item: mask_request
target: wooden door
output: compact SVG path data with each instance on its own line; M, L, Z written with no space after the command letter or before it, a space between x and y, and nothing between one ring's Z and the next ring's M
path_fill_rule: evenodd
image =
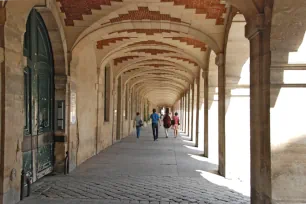
M23 149L23 169L26 175L31 178L33 182L47 174L53 171L54 155L53 125L54 111L54 88L53 65L53 60L52 51L47 29L41 16L34 8L30 14L27 23L27 28L24 40L24 54L27 58L27 66L24 70L24 93L25 119Z

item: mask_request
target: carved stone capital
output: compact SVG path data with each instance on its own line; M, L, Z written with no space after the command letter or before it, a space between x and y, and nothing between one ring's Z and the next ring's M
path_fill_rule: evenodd
M258 33L270 28L271 26L272 15L272 11L270 7L269 8L268 6L264 8L264 13L260 13L255 16L254 16L253 20L249 21L245 27L245 37L249 39L251 39L258 34Z
M1 26L5 25L6 19L6 8L0 8L0 26Z
M209 72L210 71L206 70L204 72L203 70L202 77L204 80L207 75L208 77Z
M215 63L217 66L224 66L225 62L225 58L224 53L220 53L216 56Z

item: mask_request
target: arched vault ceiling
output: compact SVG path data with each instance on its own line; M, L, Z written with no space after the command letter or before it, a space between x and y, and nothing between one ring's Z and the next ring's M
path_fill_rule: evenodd
M133 77L140 77L142 76L146 78L151 75L152 76L168 76L170 79L171 81L171 78L175 78L177 80L181 80L188 83L192 83L192 80L191 80L187 77L183 75L166 70L162 71L163 70L149 70L140 72L132 73L130 75L126 75L128 79L127 80L128 83Z
M170 83L172 82L170 81L166 81L163 83L156 84L148 82L150 85L149 86L146 82L142 82L139 84L137 84L137 88L140 93L140 94L144 94L149 90L158 89L155 91L163 91L164 89L169 90L170 90L175 93L179 95L182 90L181 87Z
M131 68L124 72L123 74L124 76L129 75L140 72L153 71L157 71L161 72L166 71L179 74L180 75L182 75L186 77L190 80L191 80L195 77L192 74L183 69L185 68L171 66L162 64L146 64L142 66L135 66L135 68Z
M142 81L149 82L149 80L153 80L154 82L154 83L158 84L164 80L165 81L171 81L182 88L182 89L186 89L188 82L187 82L180 78L175 77L174 79L172 75L165 75L167 74L159 75L155 74L150 74L145 77L141 75L138 75L133 78L129 80L130 85L131 83L131 87L132 87L139 82L144 82Z
M188 58L190 62L203 68L206 57L207 44L190 38L183 37L179 39L177 38L171 39L173 38L164 38L160 35L156 36L148 38L140 37L142 38L134 38L126 39L126 37L122 37L110 38L103 40L98 41L96 45L97 47L97 57L103 61L107 60L108 58L120 55L129 51L142 48L170 50L170 53L176 52L180 53ZM136 56L134 52L132 56ZM99 64L102 62L96 62Z
M114 76L117 77L121 74L129 69L133 69L137 67L143 67L143 65L148 66L153 64L156 68L160 62L166 63L165 62L169 65L177 67L178 70L186 71L194 76L196 76L199 71L200 67L195 65L197 64L192 60L190 60L190 57L185 55L180 55L177 53L162 54L154 55L146 53L141 52L137 52L135 53L131 53L125 54L122 56L117 57L113 59L114 63L113 72L114 72Z
M171 38L178 41L184 41L178 38L188 38L199 41L205 44L217 53L218 53L222 50L223 42L223 25L222 28L222 33L208 33L204 31L188 26L171 22L163 21L149 22L143 21L139 21L135 22L134 21L130 22L123 22L114 24L94 30L76 41L73 50L83 49L83 47L88 45L89 42L95 42L99 41L103 39L112 38L122 37L137 38L143 37L152 38Z
M146 97L152 102L158 105L162 105L167 104L171 105L177 101L180 98L181 94L181 90L174 86L171 86L171 81L167 81L164 83L157 84L156 81L150 81L146 82L138 83L137 86L139 93L145 97Z
M108 40L97 43L97 56L101 56L101 63L113 61L113 76L116 78L121 76L125 84L129 84L129 88L138 87L143 87L138 90L140 94L146 97L155 104L161 105L166 103L169 104L173 103L180 98L181 94L188 89L189 85L193 83L199 72L201 61L196 58L196 52L201 53L205 56L201 59L205 59L207 53L206 44L195 41L189 41L188 38L175 38L170 41L178 41L178 43L186 43L185 46L189 46L188 44L195 50L193 55L189 52L184 52L184 46L180 49L173 45L166 44L166 42L161 42L157 39L149 41L142 41L125 43L126 46L118 48L116 41L127 40L126 38L116 38L115 41ZM109 49L111 42L114 42L115 46L113 46L114 50L109 52L104 56L100 52L104 49ZM158 97L153 98L152 94L163 95L162 99ZM170 94L164 97L166 89ZM156 89L155 91L150 89Z
M172 105L194 82L199 75L201 69L207 66L210 50L219 53L223 51L225 25L227 14L227 6L223 0L116 0L56 0L62 17L67 38L68 49L72 52L72 55L77 55L85 48L89 46L95 50L97 65L102 68L110 63L114 79L121 76L124 84L137 91L155 104L163 105L167 104Z
M224 24L227 13L225 2L221 0L150 0L146 1L132 0L56 0L59 10L62 14L62 18L66 33L72 34L70 39L69 37L68 47L71 48L73 44L91 33L101 28L110 27L110 25L117 25L123 22L129 22L130 26L130 29L135 28L135 26L131 26L133 22L139 22L146 21L147 24L153 24L159 21L174 23L178 25L181 24L212 36L213 39L217 41L222 41ZM126 27L121 26L121 28L129 28L128 26ZM188 33L188 28L184 30ZM217 38L216 34L220 34Z
M138 69L143 68L145 68L149 66L152 67L156 67L160 65L161 64L165 65L174 66L176 70L184 71L195 77L196 77L197 71L199 68L185 58L178 58L174 56L153 56L155 57L147 56L140 57L136 56L125 56L123 57L115 58L114 61L114 66L115 64L114 71L114 76L118 76L123 73L130 70L138 68Z

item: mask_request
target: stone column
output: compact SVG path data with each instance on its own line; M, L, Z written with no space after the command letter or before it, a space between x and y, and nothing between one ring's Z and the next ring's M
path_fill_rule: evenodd
M195 97L194 96L195 92L194 88L194 84L192 84L191 87L191 91L189 95L191 94L190 105L189 103L190 109L190 121L189 125L190 127L189 132L191 140L192 142L194 138L193 132L194 130L194 126L193 125L195 121L194 120L194 101Z
M193 132L192 130L193 137L193 141L196 142L197 127L196 126L198 125L196 125L198 121L197 118L197 108L198 94L199 90L198 89L198 78L196 78L194 84L193 83L194 89L194 98L192 106L193 104Z
M185 101L184 103L185 99L184 94L182 97L182 105L181 112L182 110L181 115L181 123L180 121L181 125L181 129L184 133L184 127L185 129L184 124L185 109L185 103L184 105Z
M0 193L1 197L3 197L4 191L4 174L5 166L4 162L5 144L5 92L5 81L6 77L5 68L5 59L4 61L5 55L5 46L4 27L6 20L6 9L4 8L0 8L0 146L1 144L0 150L1 148L0 155L0 170L1 168L0 177L0 182L1 186L0 189ZM3 199L4 198L0 198L0 203L2 203Z
M182 125L182 129L184 133L186 129L185 125L185 121L186 117L185 118L186 112L186 99L185 94L184 92L183 99L183 112Z
M208 81L209 79L208 74L208 70L204 70L203 74L204 84L204 156L208 158L209 154L208 151L209 153L209 130L208 132L209 128L209 85Z
M188 126L187 128L188 120L188 102L187 93L185 93L184 96L184 110L185 108L184 115L184 132L187 133L188 131Z
M183 130L183 98L181 95L180 104L180 109L179 116L181 123L180 130Z
M270 67L271 63L270 40L270 33L271 27L270 23L271 15L271 10L265 9L266 14L257 14L255 22L249 22L246 26L246 36L250 41L250 113L251 145L251 204L271 204L271 161L270 138Z
M76 167L78 165L77 162L78 161L77 152L79 144L78 130L77 107L77 97L76 72L76 68L79 62L78 63L79 59L78 56L74 55L73 57L71 52L67 53L67 61L68 65L67 76L66 97L67 103L66 107L67 119L66 117L67 125L68 144L69 158L69 171L73 171Z
M219 140L219 173L220 175L225 177L225 161L226 157L225 150L225 116L226 112L225 105L225 85L226 79L225 72L224 55L225 54L221 53L217 55L216 60L216 64L218 67L218 120Z
M199 145L199 141L200 129L198 128L203 127L199 124L200 122L200 110L201 106L200 108L201 93L200 89L201 75L201 71L200 69L199 74L196 85L197 87L197 92L196 109L196 119L195 123L196 123L195 127L196 129L195 134L196 132L195 139L195 147L198 147Z
M190 113L190 108L191 110L190 105L190 100L191 102L190 93L190 89L189 87L187 94L186 92L187 96L187 123L186 128L187 126L186 131L187 129L186 133L188 136L189 138L190 136L190 120L191 122Z
M183 98L180 99L179 112L178 111L180 119L181 121L182 119L182 112L183 104L182 106L183 102Z
M181 119L180 117L181 121L181 129L184 133L184 120L185 110L184 99L184 95L183 95L181 100L182 100L181 115Z

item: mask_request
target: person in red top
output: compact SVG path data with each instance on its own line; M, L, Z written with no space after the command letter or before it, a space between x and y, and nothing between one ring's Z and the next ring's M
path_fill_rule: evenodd
M169 110L167 107L166 112L166 113L163 119L163 124L165 129L166 137L167 139L168 137L168 131L171 126L171 119L169 115Z
M179 121L178 113L176 112L174 116L173 117L173 122L174 124L173 125L175 139L177 137L178 133L178 129L180 124Z

